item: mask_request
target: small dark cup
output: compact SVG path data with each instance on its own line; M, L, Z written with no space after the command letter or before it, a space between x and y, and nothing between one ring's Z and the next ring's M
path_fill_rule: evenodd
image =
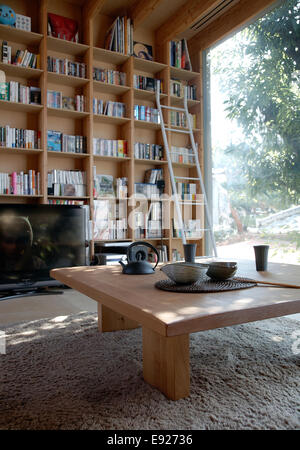
M185 262L189 262L193 263L195 262L196 250L197 244L184 244L184 252Z
M258 271L265 271L267 270L268 262L268 255L269 245L255 245L254 248L255 255L256 269Z

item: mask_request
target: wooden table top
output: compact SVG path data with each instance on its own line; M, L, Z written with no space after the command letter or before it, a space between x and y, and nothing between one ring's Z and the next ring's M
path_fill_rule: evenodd
M128 275L122 274L120 266L90 266L55 269L50 272L52 277L73 288L115 311L132 319L164 336L173 336L254 321L296 313L300 313L300 289L265 286L256 286L252 288L233 291L210 293L177 293L162 291L154 287L155 282L166 277L158 268L154 275ZM236 275L261 280L279 282L300 285L300 266L286 264L270 263L267 272L256 272L254 261L239 260L238 265L238 271Z

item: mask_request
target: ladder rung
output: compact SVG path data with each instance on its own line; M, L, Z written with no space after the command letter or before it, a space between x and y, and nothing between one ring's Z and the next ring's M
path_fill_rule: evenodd
M200 178L188 177L175 176L174 178L176 179L180 179L193 180L198 180L199 182Z
M169 128L165 128L165 130L174 132L186 134L190 134L190 132L185 130L175 129Z
M184 108L176 107L168 106L164 105L160 105L161 107L161 108L173 110L186 112Z

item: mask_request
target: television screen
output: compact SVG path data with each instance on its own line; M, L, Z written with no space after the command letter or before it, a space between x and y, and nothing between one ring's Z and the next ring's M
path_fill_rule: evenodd
M86 265L85 236L85 210L79 206L49 205L32 205L0 204L0 290L5 290L27 284L45 286L58 283L49 276L50 269L61 267L80 266Z

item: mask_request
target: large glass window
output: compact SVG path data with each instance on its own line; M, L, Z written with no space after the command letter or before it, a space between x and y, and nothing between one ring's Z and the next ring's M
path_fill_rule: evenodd
M214 230L219 256L253 257L253 244L266 243L270 245L270 261L300 264L300 208L299 204L300 184L300 0L290 0L285 2L219 45L209 51L207 57L210 80L210 106L211 118L210 123L212 162L212 189Z

